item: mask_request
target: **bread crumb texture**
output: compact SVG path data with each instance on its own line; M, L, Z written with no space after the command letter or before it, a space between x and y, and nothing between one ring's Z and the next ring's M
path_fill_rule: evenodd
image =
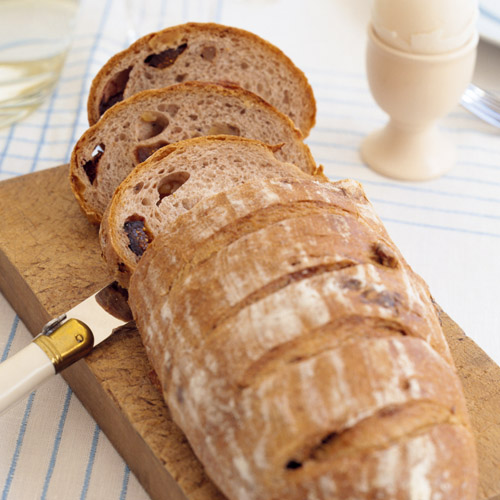
M75 146L71 160L71 175L72 187L84 210L93 221L99 222L116 188L137 165L145 161L157 151L173 143L192 138L215 135L228 135L255 139L271 145L279 145L274 154L278 159L295 165L306 173L315 173L316 166L311 154L300 133L289 119L257 96L241 88L229 88L209 83L188 82L163 89L144 91L114 106L92 127L85 132Z

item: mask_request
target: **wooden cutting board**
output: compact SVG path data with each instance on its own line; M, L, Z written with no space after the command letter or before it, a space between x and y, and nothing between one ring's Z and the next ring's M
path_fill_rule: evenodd
M63 313L108 283L110 279L101 260L96 228L90 225L82 214L69 188L67 165L0 182L0 289L31 332L36 335L48 319ZM186 500L215 500L224 498L207 477L181 432L173 422L159 392L152 383L151 370L137 332L132 329L118 333L103 343L88 356L63 372L63 376L122 456L153 499ZM463 384L476 437L480 466L480 500L500 500L500 368L443 312L443 326Z

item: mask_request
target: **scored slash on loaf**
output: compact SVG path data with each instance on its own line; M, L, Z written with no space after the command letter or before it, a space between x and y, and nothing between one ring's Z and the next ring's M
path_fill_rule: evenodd
M474 499L477 483L475 451L461 388L427 286L408 266L380 223L359 185L349 180L331 184L299 179L274 179L241 185L202 201L178 219L171 230L156 237L131 277L130 303L149 356L161 382L165 398L174 418L216 484L231 499L305 499L437 498Z

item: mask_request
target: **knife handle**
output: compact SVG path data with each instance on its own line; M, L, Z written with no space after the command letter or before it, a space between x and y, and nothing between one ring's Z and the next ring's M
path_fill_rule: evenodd
M91 331L82 321L71 319L63 323L59 321L52 327L38 336L26 347L0 364L0 414L18 400L31 392L43 382L90 352L93 346L94 339Z
M32 342L26 347L0 364L0 414L14 403L34 390L38 386L56 373L55 367L47 355L36 343Z

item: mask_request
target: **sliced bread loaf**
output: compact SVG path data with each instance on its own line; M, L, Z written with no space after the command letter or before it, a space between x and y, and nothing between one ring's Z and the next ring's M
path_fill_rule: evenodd
M95 124L103 113L117 102L145 89L160 88L185 81L223 81L241 86L259 95L293 120L305 136L314 125L315 117L315 102L312 90L305 76L282 51L256 35L243 30L210 23L188 23L147 35L110 59L94 78L88 99L88 114L90 126Z
M149 157L152 153L165 145L196 136L227 134L253 138L269 144L284 144L275 154L282 161L292 163L307 173L315 173L316 166L309 149L304 143L300 131L295 128L291 120L256 95L239 87L229 87L199 82L187 82L162 89L144 91L116 105L95 125L85 132L74 147L70 165L70 179L73 192L89 219L96 224L100 221L115 189L135 166Z
M229 499L276 500L351 498L366 500L377 498L407 499L424 490L427 498L477 498L477 460L463 393L427 286L408 266L354 182L319 184L311 181L278 179L259 184L260 193L251 185L242 185L203 201L178 219L171 231L158 237L145 254L131 279L130 303L151 361L159 377L170 411L213 480Z
M100 230L100 241L103 254L111 270L122 285L127 286L129 277L146 248L156 235L169 229L180 215L189 210L203 198L253 180L281 177L311 179L310 175L303 172L294 165L278 160L275 155L281 146L272 147L258 141L238 137L221 135L203 137L186 140L164 147L131 172L117 189L104 215ZM326 181L325 177L320 173L314 177L319 180Z

